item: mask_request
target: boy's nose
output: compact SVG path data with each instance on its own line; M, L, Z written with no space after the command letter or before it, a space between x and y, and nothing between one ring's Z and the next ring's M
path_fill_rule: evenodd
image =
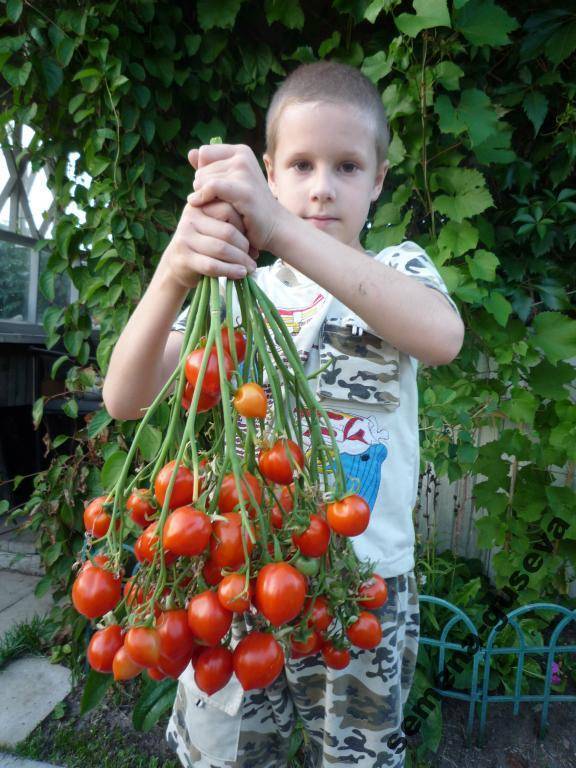
M310 189L310 193L311 199L321 201L319 202L334 200L335 194L334 184L328 174L320 174L320 173L314 176Z

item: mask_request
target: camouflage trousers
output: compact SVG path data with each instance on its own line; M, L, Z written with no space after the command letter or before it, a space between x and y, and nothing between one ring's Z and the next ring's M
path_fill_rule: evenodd
M386 579L389 595L387 603L377 613L381 621L383 632L382 643L372 651L352 650L352 660L348 667L340 671L326 668L319 654L286 663L285 670L271 687L245 693L237 715L232 715L200 700L182 676L166 734L167 739L185 768L282 768L288 765L288 753L291 734L299 717L304 725L306 737L306 768L327 768L331 766L360 766L364 768L403 768L404 757L401 722L415 671L419 636L419 609L415 575L411 573Z

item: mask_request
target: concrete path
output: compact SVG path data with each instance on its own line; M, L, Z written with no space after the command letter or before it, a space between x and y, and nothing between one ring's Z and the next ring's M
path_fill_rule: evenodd
M22 758L0 752L0 768L64 768L43 762L34 761L26 758Z
M12 747L27 737L37 726L71 690L71 671L64 666L51 664L46 657L30 656L16 659L0 670L0 746ZM17 624L30 619L35 615L44 615L52 604L51 596L47 595L40 599L35 598L34 590L39 577L12 571L0 571L0 637ZM43 766L47 764L27 761L23 763L13 762L16 758L0 753L0 768Z

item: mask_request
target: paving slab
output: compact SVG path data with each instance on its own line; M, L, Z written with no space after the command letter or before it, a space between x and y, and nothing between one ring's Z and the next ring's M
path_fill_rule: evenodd
M8 570L2 570L0 573L0 611L2 611L26 596L33 593L36 585L39 579L35 576Z
M0 637L14 625L29 620L36 615L44 615L49 611L53 604L52 596L48 593L41 598L36 598L33 592L39 579L38 577L11 571L0 571Z
M25 657L14 661L0 671L0 690L2 694L0 701L0 743L13 747L28 736L36 727L70 692L72 687L70 670L62 665L51 664L47 659L40 657Z
M0 768L64 768L61 766L57 766L45 762L41 762L15 756L0 751Z

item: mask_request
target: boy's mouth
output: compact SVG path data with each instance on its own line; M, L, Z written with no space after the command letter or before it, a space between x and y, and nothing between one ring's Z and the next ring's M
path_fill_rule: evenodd
M310 216L305 219L317 226L324 226L330 223L330 222L334 222L338 220L338 219L334 217L322 216Z

